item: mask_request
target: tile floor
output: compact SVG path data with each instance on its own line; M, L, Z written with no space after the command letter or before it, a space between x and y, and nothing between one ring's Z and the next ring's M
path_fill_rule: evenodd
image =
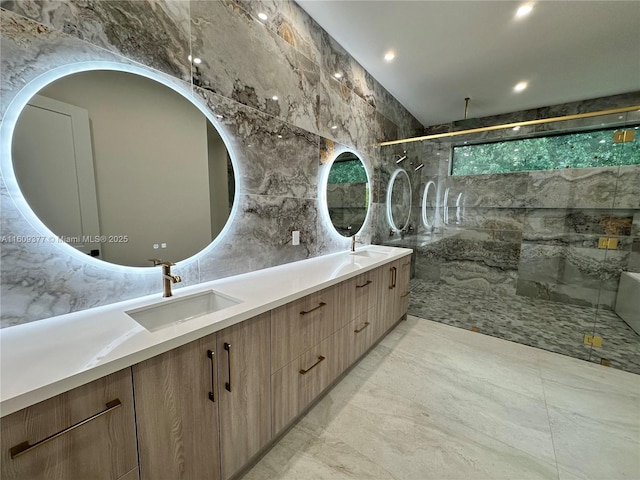
M383 479L439 480L512 479L577 479L616 480L640 478L640 376L442 324L410 316L406 322L402 322L375 347L244 476L242 480Z
M610 362L611 367L640 374L640 336L612 311L543 300L520 296L500 294L417 279L411 279L410 314L469 330L474 326L481 333L597 363L604 359ZM603 340L601 348L584 345L583 338L586 333L600 335Z

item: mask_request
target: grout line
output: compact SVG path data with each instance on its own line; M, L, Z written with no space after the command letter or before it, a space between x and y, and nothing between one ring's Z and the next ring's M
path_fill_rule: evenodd
M540 367L539 360L539 355L536 355L537 365L540 380L542 388L545 407L547 414L548 423L552 446L554 454L554 458L558 475L558 480L560 480L560 474L557 456L557 454L551 422L545 387L545 381L542 375L542 371Z

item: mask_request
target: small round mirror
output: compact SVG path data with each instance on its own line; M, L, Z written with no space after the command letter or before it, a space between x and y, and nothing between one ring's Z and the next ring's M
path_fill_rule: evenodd
M335 158L329 170L326 187L326 197L328 212L331 222L338 233L343 236L348 237L355 235L362 227L366 219L369 207L370 197L369 193L370 189L368 177L363 161L353 152L343 152Z
M389 224L394 231L403 231L409 224L412 202L411 198L412 196L410 180L406 170L400 169L395 171L390 180L387 192L387 213Z
M434 228L435 224L435 218L437 210L437 195L435 183L433 181L429 181L426 185L424 190L422 202L422 218L425 228L430 230Z

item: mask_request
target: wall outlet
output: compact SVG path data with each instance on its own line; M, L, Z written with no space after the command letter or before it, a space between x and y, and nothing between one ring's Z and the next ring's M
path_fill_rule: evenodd
M153 249L157 249L159 248L159 244L155 243L157 244L153 244Z
M300 231L296 230L294 231L292 231L292 245L294 245L295 246L300 244Z
M163 249L167 248L167 244L166 243L162 243L161 246L162 250Z

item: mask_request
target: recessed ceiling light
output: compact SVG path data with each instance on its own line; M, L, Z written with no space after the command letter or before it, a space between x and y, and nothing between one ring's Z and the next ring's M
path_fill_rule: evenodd
M603 139L604 140L600 140L599 143L602 144L606 143L607 142Z
M193 59L193 61L195 64L199 64L203 61L201 59L196 57L196 58Z
M188 58L189 61L191 62L193 59L192 55L189 55Z
M283 138L282 135L278 135L276 136L280 139Z
M393 51L389 51L384 55L384 59L388 62L392 61L395 57L395 53Z
M338 127L335 125L331 126L332 131L333 130L336 130Z
M521 82L520 82L514 86L514 91L517 92L521 92L527 88L529 82L523 81Z
M521 18L525 17L531 13L533 9L534 5L533 3L525 3L518 8L515 15L516 18Z
M273 96L272 99L273 101L277 101L279 99L278 96Z
M515 126L514 128L513 126L513 131L519 131L521 127L519 126Z
M342 74L338 72L336 72L335 74L334 72L334 76L337 80L338 79L342 78Z
M266 21L268 18L269 17L265 14L261 12L262 13L258 13L258 16L261 20Z

